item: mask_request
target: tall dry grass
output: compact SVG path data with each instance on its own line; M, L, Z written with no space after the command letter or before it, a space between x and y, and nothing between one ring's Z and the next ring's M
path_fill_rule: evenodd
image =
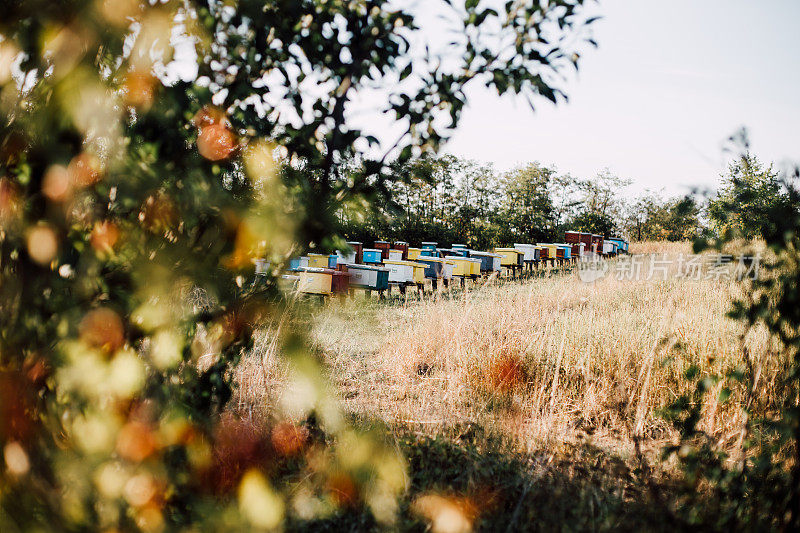
M691 364L707 372L741 367L741 326L725 317L737 284L725 279L661 279L619 280L613 272L619 263L611 262L612 273L596 283L585 283L575 274L492 285L434 300L387 303L361 298L333 302L319 309L313 320L313 338L317 348L324 353L344 404L350 412L408 427L427 434L451 434L473 424L501 433L527 450L562 441L590 437L594 442L624 448L635 435L657 442L670 437L670 430L657 411L695 386L682 375ZM722 443L735 444L742 424L742 393L735 391L731 400L723 404L711 397L704 411L703 429ZM764 331L749 331L744 341L752 356L762 363L764 379L760 394L768 397L777 362L768 357L770 345ZM280 383L269 383L269 373L279 376L274 357L268 356L269 367L256 391L244 391L252 402L269 403L267 393L280 395ZM639 253L690 254L688 243L669 245L667 249L643 243ZM257 371L269 349L251 356L250 363Z
M686 255L692 253L692 243L687 241L674 242L654 241L640 241L631 243L629 248L629 253L634 254L664 254L675 255L682 254Z

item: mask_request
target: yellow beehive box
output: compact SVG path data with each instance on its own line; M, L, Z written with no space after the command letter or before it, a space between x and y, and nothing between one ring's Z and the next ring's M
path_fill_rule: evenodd
M421 254L421 249L419 248L415 248L409 247L408 249L407 256L408 260L413 260L419 258Z
M306 256L308 257L308 267L313 268L328 268L329 255L310 253Z
M472 268L472 264L470 260L466 258L448 256L446 259L455 263L453 271L453 275L458 276L467 276L471 275Z
M519 263L518 257L520 254L519 250L512 248L495 248L494 252L499 255L501 255L501 266L508 267L513 266L517 266Z
M481 272L481 266L482 262L480 259L470 258L471 267L470 271L470 275L475 276L480 276Z
M332 291L332 281L333 271L328 269L316 268L305 268L300 272L298 286L298 291L303 293L310 294L330 295Z
M414 270L413 277L413 282L417 284L420 283L424 283L425 277L425 270L427 266L426 264L413 262L413 266Z

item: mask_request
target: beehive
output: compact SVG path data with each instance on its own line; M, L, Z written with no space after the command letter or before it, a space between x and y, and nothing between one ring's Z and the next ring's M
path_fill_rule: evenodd
M472 275L472 262L467 258L462 257L458 256L447 256L446 259L454 263L453 274L455 276L464 277L468 277Z
M565 239L566 243L572 244L581 243L581 233L574 231L566 231L565 234Z
M400 260L387 260L383 262L389 270L388 281L390 283L409 284L414 282L414 263Z
M453 275L455 264L454 262L448 260L444 260L443 271L443 279L451 279Z
M436 250L437 246L438 246L438 242L428 241L424 242L422 242L422 249L431 249Z
M591 235L592 243L592 249L598 253L602 253L603 249L603 240L604 242L603 235L593 234Z
M501 261L501 266L508 267L515 267L520 265L523 253L515 248L495 248L495 253L502 256Z
M289 266L289 270L294 271L298 271L303 268L309 267L309 258L305 256L301 256L303 257L294 258L290 260Z
M572 249L572 245L565 243L556 243L556 246L563 250L563 257L566 259L571 259L572 255L571 253Z
M415 262L410 262L413 266L414 271L413 276L413 283L418 284L423 283L425 279L425 270L427 266L426 264L413 261Z
M612 255L616 254L618 246L617 242L609 240L605 240L603 244L603 254Z
M501 255L488 252L474 251L469 252L471 258L479 259L481 260L481 264L480 268L481 272L485 272L489 273L499 271L501 267L500 263L502 258Z
M389 269L381 266L363 265L351 265L347 268L350 275L350 286L353 287L375 290L384 290L388 288L388 283Z
M426 265L424 270L425 278L430 279L439 279L443 277L444 264L439 259L428 256L420 256L415 262Z
M342 268L333 272L332 277L332 293L337 294L347 294L349 287L349 281L350 275L346 265L342 265Z
M394 261L402 261L403 259L403 250L392 249L390 250L389 251L389 255L388 259Z
M537 244L538 247L540 252L540 259L542 260L546 260L551 258L550 255L550 250L548 247L540 245Z
M337 259L337 263L356 263L356 252L353 248L353 250L346 252L341 250L337 250L336 255Z
M308 267L300 270L299 277L298 290L303 293L310 294L314 294L327 295L331 294L332 288L333 271L326 268L320 268Z
M425 269L427 265L425 264L413 261L393 261L386 261L386 265L390 270L390 282L395 282L392 278L392 266L403 267L404 273L402 274L406 284L422 283L425 278ZM396 272L395 277L401 276ZM398 278L398 283L401 282Z
M380 264L383 260L382 251L378 249L363 249L363 264Z
M547 259L563 258L564 256L563 250L559 252L558 246L552 243L537 243L537 245L542 247L543 250L547 249Z
M363 263L363 243L356 241L350 241L346 243L351 247L351 248L355 255L353 261L347 261L350 263Z
M616 237L611 238L607 239L607 242L612 242L616 244L617 248L616 253L621 253L627 251L626 248L626 243L623 239Z
M408 250L409 246L407 242L403 241L396 241L392 244L392 248L396 250L400 250L402 253L402 260L408 260Z
M480 259L474 258L467 258L470 262L471 266L470 271L470 276L475 277L480 276L481 272L481 268L482 262Z
M535 261L536 257L536 245L530 244L519 243L515 243L513 247L523 253L523 261L528 262Z
M407 259L410 260L415 260L420 257L421 253L421 248L415 248L409 247L407 253Z
M382 255L382 260L389 259L389 251L391 247L390 243L386 241L375 241L374 248L380 250Z
M328 268L329 264L329 256L321 254L313 253L309 253L307 257L308 257L308 268Z
M441 264L441 277L444 279L448 279L452 278L455 264L452 260L447 259L435 257L425 257L424 259L428 261L432 261Z
M580 242L579 243L575 243L571 245L572 247L572 256L577 258L581 258L584 257L585 253L585 244Z

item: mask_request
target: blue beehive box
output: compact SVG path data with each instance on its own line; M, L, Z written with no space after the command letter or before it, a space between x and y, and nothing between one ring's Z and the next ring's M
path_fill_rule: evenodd
M429 261L425 256L421 256L414 262L422 263L426 265L425 272L425 277L429 279L440 279L443 275L443 263L440 261Z
M617 244L617 251L620 252L627 252L628 248L628 244L624 239L616 237L613 237L606 240Z
M571 257L572 246L568 244L555 243L560 248L564 250L564 258L566 259L570 259Z
M335 270L337 266L338 262L338 255L334 254L330 254L329 257L328 264L328 268L333 269Z
M428 249L435 251L437 247L438 243L429 241L427 242L422 242L422 246L421 246L423 250Z
M293 271L297 271L303 268L308 267L308 257L304 256L291 259L289 265L289 270Z
M468 257L482 260L481 261L481 272L490 272L500 271L500 256L496 254L471 250Z
M378 249L372 249L364 248L363 251L363 262L366 264L381 264L383 260L383 255L382 250Z

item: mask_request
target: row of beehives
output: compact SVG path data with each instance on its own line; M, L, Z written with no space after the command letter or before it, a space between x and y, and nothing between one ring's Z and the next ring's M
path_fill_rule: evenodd
M451 280L474 280L485 275L509 273L513 276L535 269L541 264L564 264L591 254L611 255L627 250L627 242L622 239L605 239L601 236L572 232L567 232L567 243L515 244L513 248L495 248L493 252L470 250L465 245L455 244L450 248L439 248L437 242L423 242L420 248L411 247L405 242L376 241L375 248L364 248L361 242L348 242L349 250L330 255L312 254L291 260L289 273L282 276L282 281L289 288L302 293L324 295L347 293L351 289L364 289L382 294L393 286L398 286L403 293L408 286L415 286L422 290L427 279L435 289L440 280L446 287Z
M566 231L565 236L566 242L570 244L583 244L586 250L590 250L603 255L615 255L619 253L627 253L629 242L619 237L609 237L605 239L603 235L570 231Z

